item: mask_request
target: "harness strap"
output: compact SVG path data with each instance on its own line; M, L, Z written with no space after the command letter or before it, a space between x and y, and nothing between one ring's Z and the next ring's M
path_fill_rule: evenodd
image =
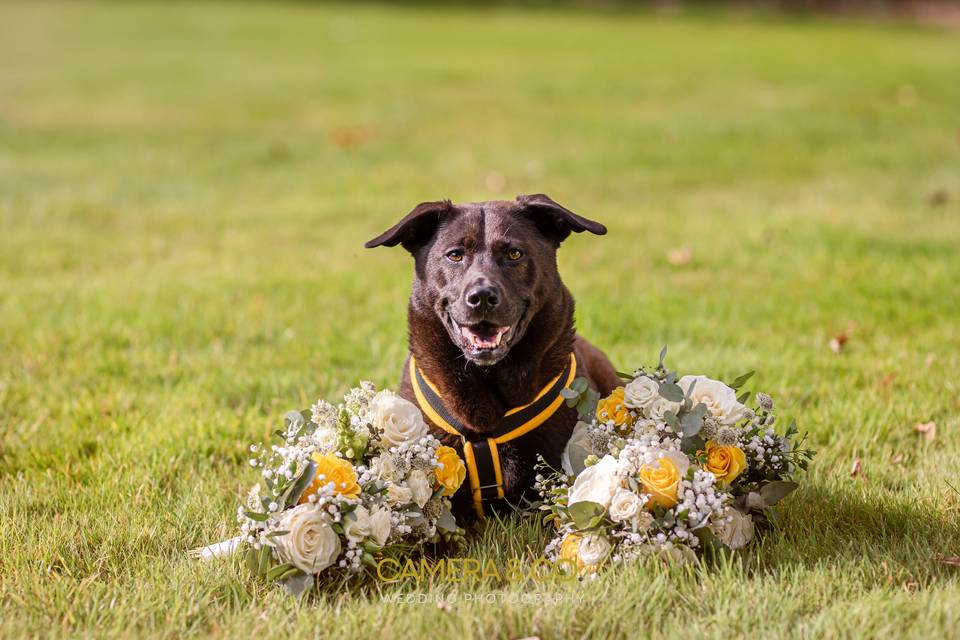
M552 416L564 402L560 392L575 379L577 364L575 356L572 352L565 368L540 391L531 402L507 411L493 430L480 434L467 428L448 411L436 386L431 382L417 365L414 356L410 356L410 376L415 396L421 409L432 422L448 433L461 436L475 510L481 519L484 515L482 501L504 498L502 470L497 445L519 438L542 424Z

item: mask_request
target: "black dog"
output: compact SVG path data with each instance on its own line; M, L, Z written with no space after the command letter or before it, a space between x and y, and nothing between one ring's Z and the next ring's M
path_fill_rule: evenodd
M575 376L587 378L591 386L605 396L621 382L604 354L574 332L574 300L557 273L556 250L571 232L607 233L603 225L581 217L541 194L504 201L457 204L446 201L422 203L386 232L366 243L366 248L401 245L415 257L415 275L408 313L410 353L400 386L400 395L420 405L434 433L463 452L472 473L454 499L455 510L461 515L473 503L480 513L480 499L503 498L513 505L530 496L538 453L553 467L559 469L561 454L576 422L576 411L563 403L558 391ZM513 429L497 443L487 439ZM529 404L527 408L504 417L510 410Z

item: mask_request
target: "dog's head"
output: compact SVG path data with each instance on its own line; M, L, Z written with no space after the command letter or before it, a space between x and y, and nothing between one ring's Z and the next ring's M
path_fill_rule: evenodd
M562 286L556 267L556 249L571 232L607 233L603 225L575 214L544 195L517 196L515 201L498 201L459 204L443 201L421 203L391 228L365 244L367 248L402 245L414 256L416 264L412 304L436 314L454 343L469 361L485 366L497 363L522 339L532 319Z

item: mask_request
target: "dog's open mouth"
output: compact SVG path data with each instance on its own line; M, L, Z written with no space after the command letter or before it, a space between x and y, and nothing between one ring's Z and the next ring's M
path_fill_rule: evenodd
M496 350L509 339L512 326L498 326L488 322L484 321L471 325L458 325L461 336L465 344L476 353Z

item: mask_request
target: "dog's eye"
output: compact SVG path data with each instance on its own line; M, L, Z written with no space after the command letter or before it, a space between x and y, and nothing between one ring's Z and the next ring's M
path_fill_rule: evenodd
M452 262L458 263L462 261L464 257L464 252L458 248L453 250L449 251L445 254L446 259Z
M516 261L522 258L524 254L520 249L512 248L508 250L506 255L508 260L512 261Z

